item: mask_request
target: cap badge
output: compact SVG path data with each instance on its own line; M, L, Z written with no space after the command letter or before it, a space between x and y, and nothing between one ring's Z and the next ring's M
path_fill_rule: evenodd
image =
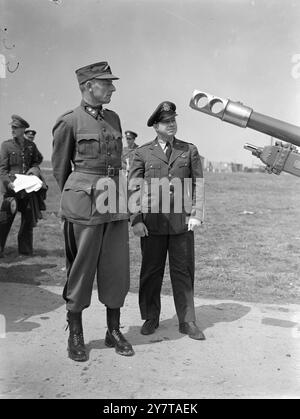
M163 103L162 108L163 111L170 111L171 109L170 105L167 103Z

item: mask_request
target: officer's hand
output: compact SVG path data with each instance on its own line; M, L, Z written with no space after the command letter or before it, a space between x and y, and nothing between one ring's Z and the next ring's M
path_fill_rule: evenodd
M193 231L198 228L203 224L203 223L204 222L199 219L194 217L190 217L188 223L188 231Z
M14 184L11 182L10 181L7 185L7 189L12 190L14 190Z
M139 222L133 226L133 232L136 236L141 237L148 236L148 231L146 226L143 222Z

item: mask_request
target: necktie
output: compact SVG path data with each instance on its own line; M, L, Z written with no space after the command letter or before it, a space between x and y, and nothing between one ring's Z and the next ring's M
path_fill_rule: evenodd
M169 161L172 152L172 148L170 142L167 142L166 147L166 156Z

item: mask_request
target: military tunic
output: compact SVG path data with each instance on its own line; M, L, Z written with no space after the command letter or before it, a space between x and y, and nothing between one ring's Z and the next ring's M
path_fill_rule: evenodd
M66 248L67 280L63 295L67 303L67 309L74 312L78 312L89 306L95 274L97 278L99 300L110 308L118 308L122 306L129 287L129 257L128 234L128 217L127 207L121 206L119 199L122 187L122 180L118 174L121 169L122 137L120 120L117 114L110 110L99 108L94 108L82 101L81 105L75 109L61 116L57 121L53 129L53 150L52 159L53 173L62 192L61 203L61 216L65 220L64 231ZM106 212L99 211L98 200L103 191L99 184L102 180L114 182L116 201L113 209L109 204Z
M133 160L135 151L138 147L138 145L134 143L132 148L126 147L123 148L122 159L122 168L128 173L131 167Z
M167 253L169 255L170 273L176 310L179 322L186 322L195 321L195 313L193 296L195 263L194 256L194 233L188 230L188 220L191 215L202 220L203 216L203 173L201 159L197 149L193 144L174 138L172 148L172 153L169 160L156 139L136 149L135 155L129 175L129 186L132 179L143 178L148 184L155 179L166 179L168 186L168 192L162 193L160 189L156 194L149 187L146 199L146 206L144 210L132 214L132 226L141 221L146 225L149 235L141 238L142 262L140 277L139 302L142 319L150 319L159 318L161 307L160 294L164 273ZM183 186L185 178L189 180L187 193L182 193L182 206L180 211L175 211L176 189L176 181ZM167 193L170 197L170 208L169 212L164 212L161 205L163 196ZM156 213L150 211L156 207Z
M43 157L34 143L25 138L22 147L18 139L14 138L3 142L1 147L0 156L0 177L5 198L12 196L16 197L18 210L21 212L21 223L18 235L18 245L19 253L24 254L31 254L33 250L33 231L34 221L30 204L30 195L23 191L16 193L7 187L9 183L14 181L16 174L33 174L39 177L40 173L39 166L43 159ZM0 224L0 250L3 250L12 224L16 214L9 217L5 222Z

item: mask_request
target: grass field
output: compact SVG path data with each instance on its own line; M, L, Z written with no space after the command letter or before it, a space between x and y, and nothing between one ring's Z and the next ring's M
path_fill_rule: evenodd
M300 303L300 298L300 179L284 173L278 176L261 173L245 173L217 174L207 173L205 177L206 181L206 218L205 227L196 233L196 263L195 296L261 302ZM64 267L64 245L60 222L57 214L59 207L60 194L50 171L44 171L49 187L47 203L47 209L44 213L44 218L34 230L34 239L35 257L27 258L17 256L16 246L19 215L16 219L8 240L5 259L0 260L0 281L36 284L64 284L66 273ZM130 234L131 274L131 292L137 292L140 263L139 240ZM167 269L162 292L169 294L171 290L169 275Z

